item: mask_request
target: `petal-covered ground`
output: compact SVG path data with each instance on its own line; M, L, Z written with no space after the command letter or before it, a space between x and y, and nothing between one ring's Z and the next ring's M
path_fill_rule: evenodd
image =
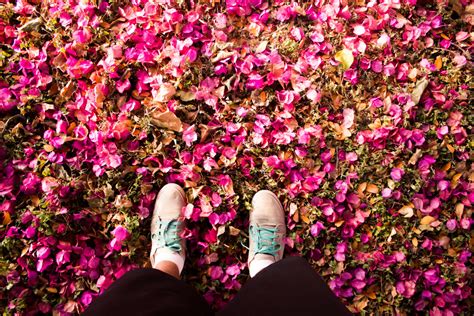
M469 1L361 0L270 1L258 0L137 0L123 1L81 0L0 0L0 312L6 314L79 313L102 291L129 269L148 265L150 216L157 191L166 182L177 182L185 187L190 204L186 207L188 255L184 276L217 309L234 295L249 276L247 268L248 218L251 196L261 188L276 191L287 211L286 255L304 255L352 311L379 314L465 315L472 313L472 212L474 203L472 73L474 7Z

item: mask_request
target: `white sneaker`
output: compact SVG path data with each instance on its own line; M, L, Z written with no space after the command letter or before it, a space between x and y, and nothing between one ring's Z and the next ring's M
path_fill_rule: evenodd
M250 214L250 222L249 235L250 242L248 262L251 277L269 265L282 259L284 250L284 238L286 234L286 230L284 210L277 196L269 190L261 190L255 194L252 200L252 210Z
M185 241L181 236L184 226L182 214L182 210L187 204L186 196L184 191L178 184L166 184L160 191L157 197L152 218L151 229L152 248L150 255L150 260L153 268L157 262L164 261L170 261L175 263L178 267L180 274L183 268L185 259Z

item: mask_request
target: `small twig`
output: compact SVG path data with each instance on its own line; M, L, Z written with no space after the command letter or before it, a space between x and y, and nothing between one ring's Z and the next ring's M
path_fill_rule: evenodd
M7 119L7 121L6 121L4 126L1 132L3 135L3 133L6 129L7 125L8 125L9 121L15 118L20 117L24 118L24 116L20 114L17 114Z

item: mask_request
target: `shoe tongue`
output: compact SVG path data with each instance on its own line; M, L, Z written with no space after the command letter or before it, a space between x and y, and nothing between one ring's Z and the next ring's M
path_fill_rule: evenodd
M254 260L269 260L273 262L275 262L275 257L271 255L267 254L263 254L259 253L255 255Z

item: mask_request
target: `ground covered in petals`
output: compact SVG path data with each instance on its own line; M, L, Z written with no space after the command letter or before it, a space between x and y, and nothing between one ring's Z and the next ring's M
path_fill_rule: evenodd
M472 70L474 7L468 0L324 0L306 1L224 0L17 0L0 0L0 295L0 312L7 314L74 314L83 311L105 288L130 269L148 265L150 217L156 193L167 181L183 185L190 203L185 209L188 255L184 276L216 309L224 305L247 279L248 217L252 195L260 189L270 189L280 197L287 213L286 255L304 256L352 312L400 314L460 315L472 313L472 206L474 202L472 159L473 143Z

